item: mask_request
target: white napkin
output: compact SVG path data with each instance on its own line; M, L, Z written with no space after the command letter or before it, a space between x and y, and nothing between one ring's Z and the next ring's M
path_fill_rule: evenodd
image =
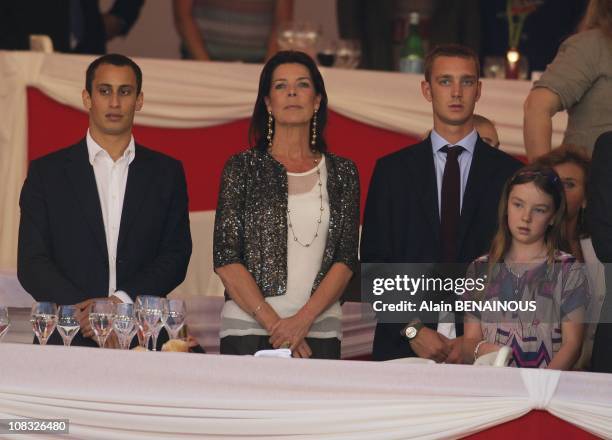
M286 348L282 348L280 349L276 349L262 350L258 351L253 355L256 357L268 357L287 358L291 358L291 350Z

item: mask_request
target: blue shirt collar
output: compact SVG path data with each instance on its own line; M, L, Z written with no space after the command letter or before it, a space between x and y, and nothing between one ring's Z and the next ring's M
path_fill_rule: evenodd
M458 145L462 147L472 155L473 155L475 147L478 137L476 130L474 129L466 136L458 142L454 143L449 142L436 132L435 129L432 129L430 137L431 138L432 150L434 154L438 152L441 148L447 145Z

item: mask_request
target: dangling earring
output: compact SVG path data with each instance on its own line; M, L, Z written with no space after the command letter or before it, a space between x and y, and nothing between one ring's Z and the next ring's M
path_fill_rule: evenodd
M317 136L317 113L318 109L315 109L312 120L312 126L311 141L311 145L313 148L316 144Z
M272 148L273 125L273 119L272 112L270 111L268 112L268 116L267 135L268 147Z

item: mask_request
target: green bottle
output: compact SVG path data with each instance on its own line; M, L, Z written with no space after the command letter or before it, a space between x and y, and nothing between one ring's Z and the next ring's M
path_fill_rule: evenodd
M424 53L422 41L419 31L419 22L420 18L418 12L411 12L409 18L409 31L404 42L400 55L400 71L410 73L423 73L424 63Z

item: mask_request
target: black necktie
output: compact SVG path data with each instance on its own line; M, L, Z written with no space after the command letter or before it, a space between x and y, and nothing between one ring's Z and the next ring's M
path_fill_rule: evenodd
M446 146L440 150L447 154L441 189L440 236L442 247L442 254L443 262L456 262L456 255L457 236L460 213L460 193L461 189L460 178L460 171L458 157L464 149L460 146Z

